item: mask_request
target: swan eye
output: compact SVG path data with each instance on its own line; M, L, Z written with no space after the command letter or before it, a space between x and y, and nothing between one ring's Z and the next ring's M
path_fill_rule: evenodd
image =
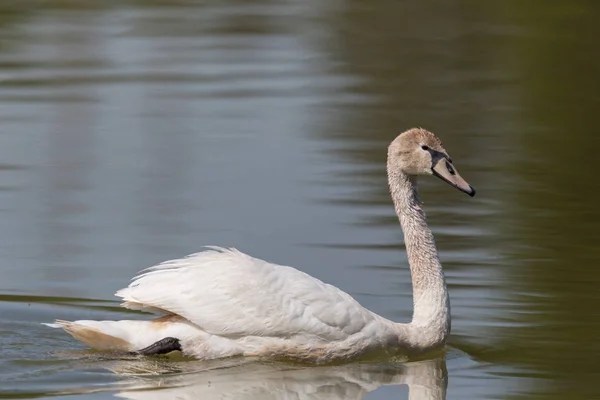
M430 149L429 148L427 145L422 145L421 148L426 151Z
M455 171L452 166L447 160L446 162L446 166L448 171L451 175L455 175Z

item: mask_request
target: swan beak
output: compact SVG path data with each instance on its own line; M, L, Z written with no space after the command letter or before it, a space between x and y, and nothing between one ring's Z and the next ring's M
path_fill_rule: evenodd
M476 192L474 188L470 185L459 175L457 171L449 160L442 156L435 164L432 169L433 174L439 178L472 197L474 196Z

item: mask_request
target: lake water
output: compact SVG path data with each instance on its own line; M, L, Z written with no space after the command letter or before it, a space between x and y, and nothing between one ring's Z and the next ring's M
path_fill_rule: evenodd
M0 398L175 398L560 399L600 399L600 271L597 150L600 146L600 52L598 48L600 5L592 1L417 2L340 0L302 1L131 1L21 0L0 3ZM234 246L254 256L295 267L346 290L368 308L390 319L408 322L412 312L410 276L399 227L387 191L385 172L386 146L399 132L419 125L438 133L462 174L479 192L473 200L433 178L422 182L421 193L446 272L452 304L452 333L445 356L406 364L359 364L314 368L283 364L216 361L114 359L90 351L64 333L39 325L54 320L144 318L121 308L113 294L142 268L198 251L204 245Z

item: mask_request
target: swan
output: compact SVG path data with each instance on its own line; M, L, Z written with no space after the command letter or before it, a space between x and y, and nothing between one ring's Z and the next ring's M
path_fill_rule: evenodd
M61 328L78 340L97 350L135 353L142 355L164 354L179 350L185 355L205 360L236 356L285 359L318 364L348 361L365 356L418 354L442 348L450 332L450 303L444 276L432 233L428 227L417 191L417 176L432 174L472 197L476 191L459 175L441 141L430 131L420 128L412 128L398 135L388 147L387 162L388 183L393 203L403 231L412 278L414 311L411 323L396 323L364 308L347 293L294 268L273 264L245 254L233 248L209 247L202 251L183 258L164 262L141 271L127 287L115 293L123 300L122 307L162 315L151 320L94 321L90 320L67 321L59 320L44 324L54 328Z

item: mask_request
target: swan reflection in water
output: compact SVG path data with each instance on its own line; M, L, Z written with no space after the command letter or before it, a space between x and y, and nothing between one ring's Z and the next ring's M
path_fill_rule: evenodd
M409 389L409 400L445 400L448 380L445 358L436 359L400 364L360 363L334 366L310 367L278 363L244 362L241 366L237 358L235 366L229 366L221 361L217 363L203 363L205 370L197 371L198 366L196 362L175 363L144 359L134 362L129 361L114 365L109 368L123 378L122 384L129 388L116 394L116 397L135 400L216 398L227 399L362 399L370 392L382 386L407 385Z

